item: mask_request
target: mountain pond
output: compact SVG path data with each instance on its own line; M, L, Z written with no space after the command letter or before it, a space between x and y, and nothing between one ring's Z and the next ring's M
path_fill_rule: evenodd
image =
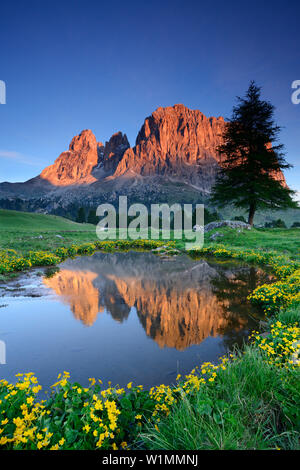
M34 372L43 388L47 388L55 382L59 372L69 371L72 379L86 386L90 377L101 378L105 385L108 381L123 386L129 382L149 388L154 385L174 383L178 372L182 375L189 373L194 367L208 361L216 363L219 357L245 342L252 330L257 328L262 316L247 300L247 295L259 284L272 281L272 276L262 269L235 262L218 262L213 259L192 259L186 255L163 258L151 252L134 252L101 253L67 260L56 269L35 269L0 287L0 340L5 349L5 363L0 364L0 375L10 381L15 381L15 374L22 372Z

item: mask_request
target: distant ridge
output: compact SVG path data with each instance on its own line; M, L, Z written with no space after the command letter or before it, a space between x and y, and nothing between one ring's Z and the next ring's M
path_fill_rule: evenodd
M23 183L0 183L0 207L18 209L18 203L25 210L65 215L79 205L95 207L102 202L113 202L117 200L118 195L127 195L130 201L147 203L156 202L198 202L208 197L222 159L216 148L222 143L222 137L226 124L222 117L207 117L198 110L192 110L180 103L171 107L159 108L146 118L142 127L138 134L135 146L130 148L127 136L121 132L116 133L104 145L98 141L91 130L84 130L72 139L68 150L61 153L54 163L43 170L40 175ZM276 176L285 184L284 174L280 173Z

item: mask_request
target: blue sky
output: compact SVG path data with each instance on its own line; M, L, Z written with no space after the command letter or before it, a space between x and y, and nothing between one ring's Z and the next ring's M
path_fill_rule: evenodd
M52 163L68 146L71 139L83 129L91 128L99 141L105 141L115 132L120 130L126 133L132 146L145 117L158 107L182 103L193 109L200 109L205 115L229 117L237 95L243 95L252 78L263 88L263 97L275 104L277 122L282 126L281 141L286 145L287 159L295 167L286 173L288 184L294 189L300 190L299 140L300 106L291 103L292 81L300 79L300 5L298 1L237 1L233 0L209 2L182 0L144 2L140 1L27 1L2 2L0 20L0 42L1 46L0 79L5 81L7 89L6 105L0 105L0 181L23 181L38 174L46 166Z

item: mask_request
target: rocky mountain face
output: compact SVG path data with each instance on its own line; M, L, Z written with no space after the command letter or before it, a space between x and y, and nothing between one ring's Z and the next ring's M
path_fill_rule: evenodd
M69 150L64 152L55 160L54 164L47 167L41 172L40 177L55 186L66 186L75 184L90 183L96 180L92 175L92 170L98 163L98 144L94 135L91 130L84 130L78 135L73 138L69 146Z
M113 173L122 157L126 149L130 147L126 136L119 132L113 135L103 146L102 142L97 142L96 138L91 130L83 130L79 135L74 137L70 143L69 150L62 153L53 164L44 169L40 175L40 178L45 180L55 186L66 186L73 185L90 184L97 181L97 170L103 168L105 172L109 172Z
M200 190L209 190L214 179L216 170L220 161L220 157L216 149L221 142L225 124L223 118L206 118L199 110L191 110L180 104L172 107L159 108L149 117L145 121L137 137L135 147L126 151L115 172L115 176L120 176L129 173L133 173L144 176L163 175L176 181L181 181L194 185Z
M130 148L130 146L126 135L120 132L116 132L118 133L113 134L109 141L105 143L105 146L99 148L100 156L99 165L103 168L105 172L114 173L126 150Z
M24 183L0 183L0 207L15 209L16 200L22 201L22 209L54 213L66 214L71 206L82 205L83 199L86 206L94 207L103 202L117 202L118 195L127 195L130 202L200 202L208 195L214 182L221 158L216 148L221 144L225 123L223 118L207 117L198 110L191 110L180 103L171 107L159 108L146 118L136 140L136 145L131 149L126 135L121 132L116 133L104 144L98 141L91 130L85 130L73 138L68 149L59 156L53 164L44 169L40 175ZM278 177L285 183L283 174Z

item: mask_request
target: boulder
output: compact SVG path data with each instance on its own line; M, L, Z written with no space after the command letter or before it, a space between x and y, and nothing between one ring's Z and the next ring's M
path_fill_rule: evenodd
M238 228L250 230L251 228L252 227L248 224L241 221L236 221L224 220L226 221L222 221L212 222L204 226L204 232L208 232L217 228L219 228L227 226L234 229L240 229Z
M194 225L193 227L193 231L195 232L199 232L203 233L204 231L204 227L199 225Z
M217 239L217 238L224 237L224 234L223 234L219 232L216 232L210 236L210 240L213 241Z

